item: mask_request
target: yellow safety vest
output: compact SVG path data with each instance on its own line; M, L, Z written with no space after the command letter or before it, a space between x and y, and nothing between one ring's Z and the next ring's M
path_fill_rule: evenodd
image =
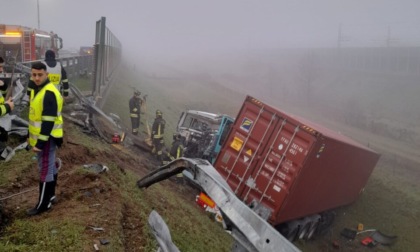
M38 139L45 141L49 140L49 136L41 135L41 126L43 121L51 121L55 123L50 135L56 138L63 138L63 121L61 113L63 105L63 99L61 95L52 83L49 83L44 87L34 96L34 90L31 91L30 101L29 120L29 141L31 146L35 146ZM56 98L58 111L57 112L57 116L42 116L43 106L43 102L46 90L53 92Z
M1 106L2 105L4 105L5 101L3 96L1 91L0 93L0 116L1 116L6 113L6 109L5 106Z
M57 61L55 67L49 67L44 60L43 62L47 67L48 77L51 83L55 85L57 85L61 83L61 71L62 67L60 63L60 62Z

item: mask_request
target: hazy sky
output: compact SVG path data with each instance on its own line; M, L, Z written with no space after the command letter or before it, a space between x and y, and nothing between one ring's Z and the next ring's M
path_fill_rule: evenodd
M64 39L64 48L86 46L94 44L95 22L103 16L107 18L107 25L123 44L125 52L135 52L131 55L142 55L146 57L186 57L215 54L223 52L288 47L336 46L337 42L339 24L342 23L342 34L344 39L343 46L355 46L362 45L375 46L384 45L389 26L394 45L420 45L420 0L414 0L235 0L152 0L148 1L138 0L39 0L41 29L55 32ZM0 0L0 23L37 27L37 0Z

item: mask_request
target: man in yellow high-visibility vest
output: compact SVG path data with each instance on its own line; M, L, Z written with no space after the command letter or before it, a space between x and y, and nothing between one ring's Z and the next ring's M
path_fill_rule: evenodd
M46 65L48 74L48 77L50 81L59 91L64 97L68 97L69 93L69 85L67 75L67 73L64 68L59 61L56 60L55 52L51 50L47 50L45 54L45 60L40 62ZM34 81L33 83L32 77L28 84L27 93L28 97L29 96L31 91L35 86Z
M35 207L27 211L28 215L37 215L51 208L51 199L55 196L56 176L56 149L61 146L63 139L63 120L61 114L63 103L63 99L60 93L54 85L49 81L47 69L46 65L40 62L32 64L31 73L31 77L35 85L30 94L29 125L29 138L28 140L33 152L37 153L38 161L38 166L40 178L39 185L39 201Z

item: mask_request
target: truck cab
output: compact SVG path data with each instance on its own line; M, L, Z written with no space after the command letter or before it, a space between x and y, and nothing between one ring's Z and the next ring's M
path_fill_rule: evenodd
M234 118L224 114L216 114L202 111L192 110L187 110L181 114L176 130L181 136L183 138L185 147L184 156L191 158L203 158L213 163L215 160L217 155L220 151L222 145L227 136L234 121Z

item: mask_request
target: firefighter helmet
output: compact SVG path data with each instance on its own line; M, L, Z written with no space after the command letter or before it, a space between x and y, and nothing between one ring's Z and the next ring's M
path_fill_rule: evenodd
M137 90L135 90L134 93L135 96L140 96L141 94L141 92Z
M162 117L162 112L160 110L156 110L156 116L158 117Z

